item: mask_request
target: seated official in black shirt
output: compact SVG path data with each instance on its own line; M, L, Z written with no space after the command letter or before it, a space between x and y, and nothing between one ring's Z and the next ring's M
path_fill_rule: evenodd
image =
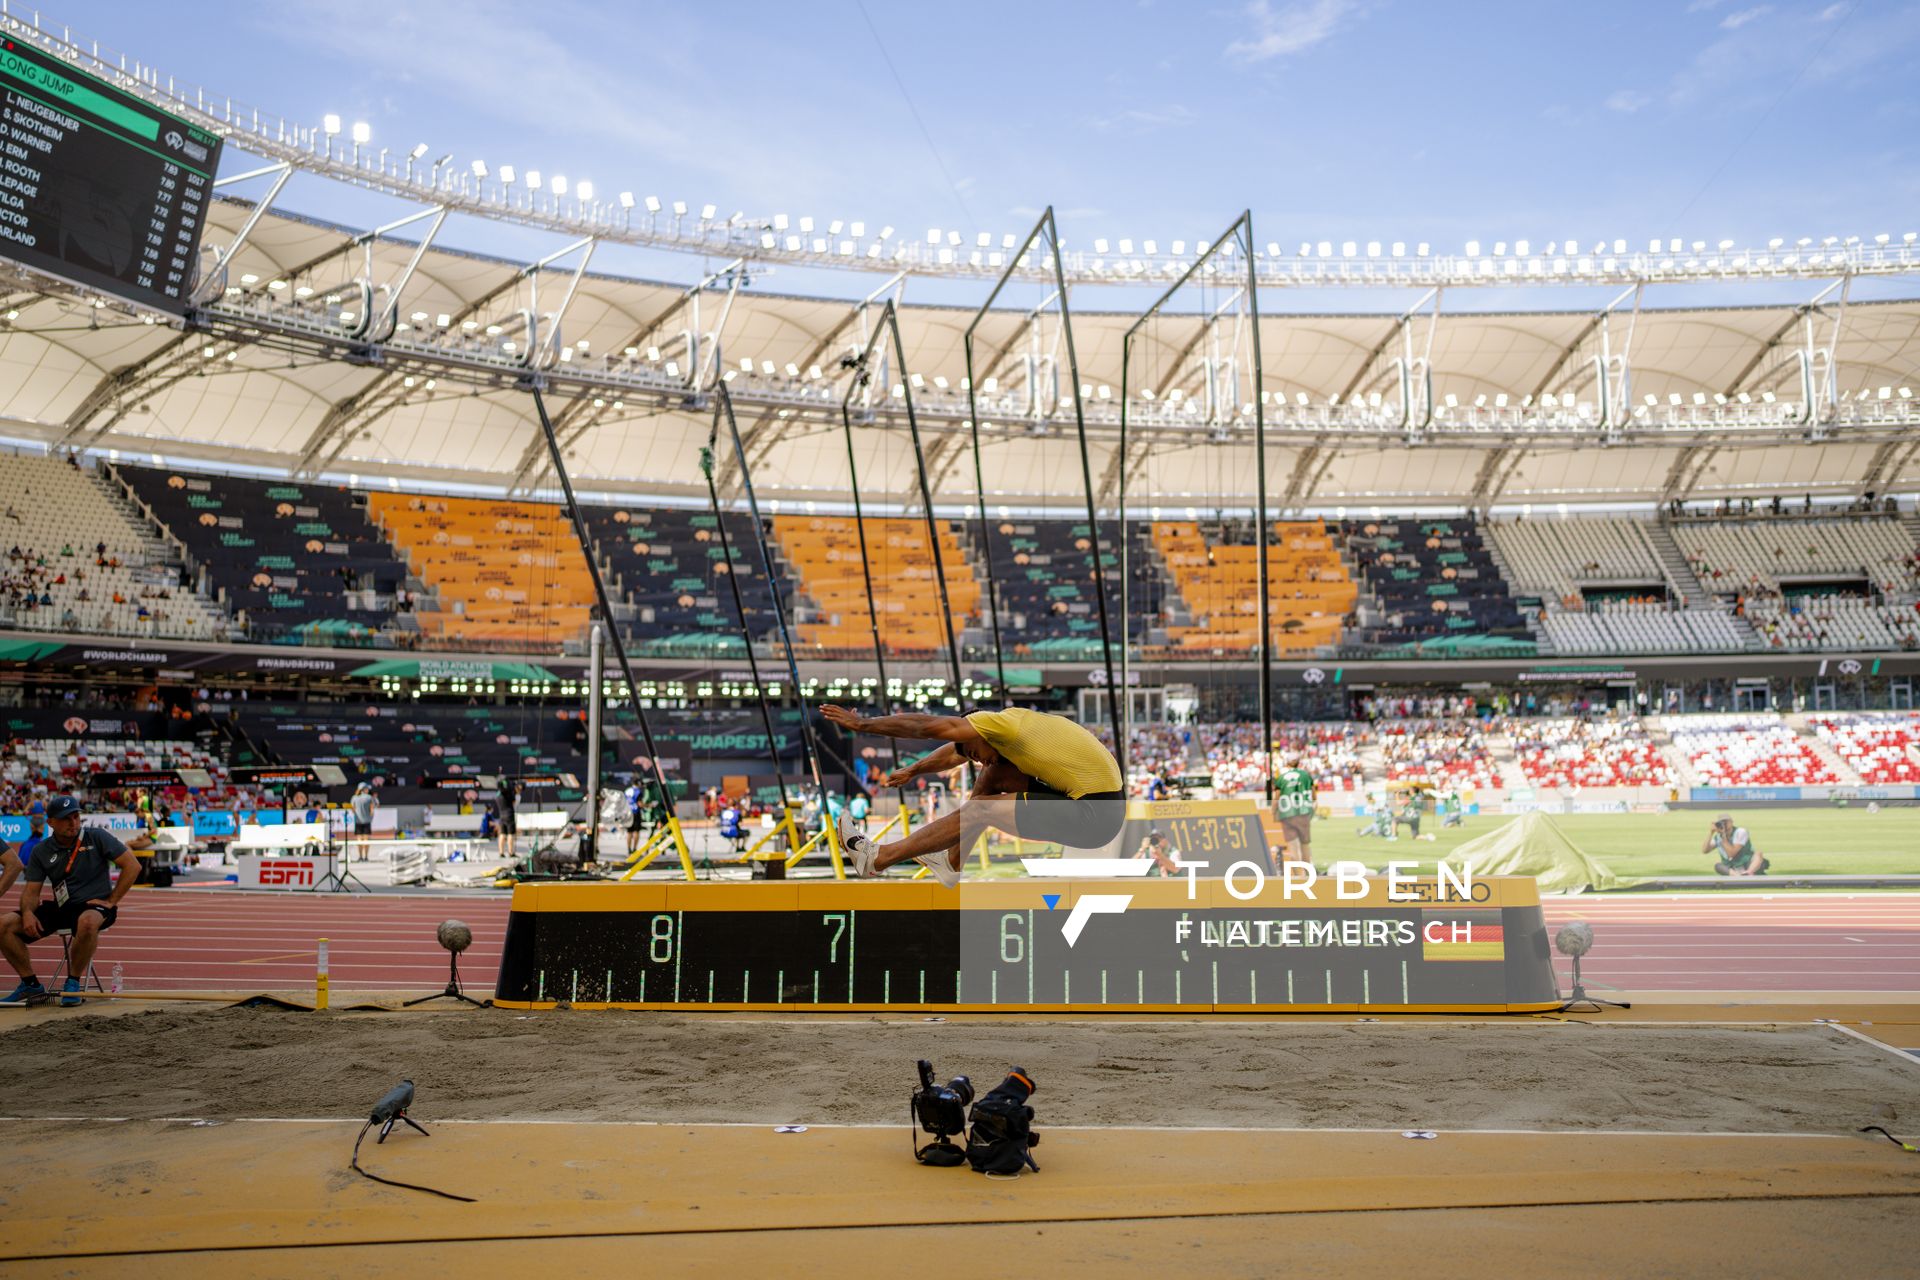
M61 1005L78 1005L100 933L113 925L119 904L140 877L138 856L107 830L81 827L80 804L70 796L57 796L46 806L50 834L33 848L24 865L19 909L0 917L0 950L22 981L7 999L17 1001L45 994L46 990L34 973L28 945L65 929L73 932ZM135 847L145 847L151 839L144 834L135 838Z

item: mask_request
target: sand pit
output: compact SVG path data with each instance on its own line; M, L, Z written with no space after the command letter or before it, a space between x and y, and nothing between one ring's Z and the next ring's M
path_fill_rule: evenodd
M423 1115L457 1118L713 1122L890 1123L903 1117L916 1057L985 1081L1017 1061L1038 1077L1040 1116L1051 1124L1367 1128L1620 1128L1686 1132L1851 1132L1860 1124L1920 1118L1920 1062L1910 1065L1829 1027L1642 1026L1536 1022L1507 1024L1214 1022L784 1020L587 1012L321 1015L219 1007L43 1023L0 1035L0 1068L11 1081L68 1079L61 1098L87 1097L87 1114L140 1118L233 1115L276 1117L353 1116L403 1075L419 1082ZM6 1110L33 1116L27 1091Z

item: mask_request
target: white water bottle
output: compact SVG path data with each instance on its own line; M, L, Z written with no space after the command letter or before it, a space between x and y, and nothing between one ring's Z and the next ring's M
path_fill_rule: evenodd
M117 995L122 992L124 969L122 963L117 962L113 965L110 975L110 992Z

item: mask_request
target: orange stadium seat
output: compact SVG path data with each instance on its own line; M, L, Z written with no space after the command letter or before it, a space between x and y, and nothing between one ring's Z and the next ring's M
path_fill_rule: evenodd
M458 642L547 648L582 631L590 620L594 598L591 575L563 508L555 504L432 497L376 492L369 495L369 514L441 601L442 610L418 615L424 632Z
M799 576L800 591L816 605L822 617L799 625L797 635L804 644L830 650L870 650L872 641L858 530L852 517L774 516L772 529L783 554ZM891 651L938 650L946 646L946 633L939 614L932 548L923 519L869 517L863 523L882 643ZM983 591L951 524L939 522L940 551L955 628L964 628L978 613Z
M1169 627L1169 640L1178 649L1251 650L1258 640L1257 546L1209 544L1195 522L1155 522L1152 527L1154 543L1197 625ZM1280 522L1272 527L1267 554L1269 586L1269 617L1275 652L1299 652L1340 642L1343 619L1354 607L1358 591L1322 521Z

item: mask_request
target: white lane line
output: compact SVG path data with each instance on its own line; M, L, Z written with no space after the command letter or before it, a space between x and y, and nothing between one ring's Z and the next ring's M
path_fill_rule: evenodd
M1829 1133L1575 1128L1560 1129L1473 1128L1435 1130L1451 1136L1567 1136L1676 1138L1781 1139L1854 1142L1854 1135ZM292 1124L352 1126L365 1123L364 1117L196 1117L0 1116L0 1123L71 1123L75 1122L191 1124L210 1121L202 1127L218 1127L225 1124ZM1404 1128L1251 1126L1054 1125L1046 1125L1051 1130L1078 1132L1238 1133L1301 1135L1336 1134L1399 1136ZM538 1118L439 1118L438 1124L472 1126L511 1125L662 1128L667 1129L763 1129L785 1121L728 1121L576 1120ZM864 1131L897 1130L897 1123L804 1122L810 1129Z
M1836 1023L1830 1023L1831 1029L1842 1033L1894 1056L1910 1067L1920 1066L1920 1058L1907 1051L1888 1044L1853 1028Z

